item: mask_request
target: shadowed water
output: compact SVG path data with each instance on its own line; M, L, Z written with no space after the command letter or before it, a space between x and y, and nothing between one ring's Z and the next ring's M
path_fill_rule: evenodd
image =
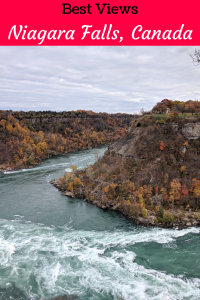
M58 177L73 164L81 168L95 161L94 150L86 150L64 156L56 157L46 160L44 164L29 170L10 172L0 175L0 299L36 299L36 300L70 294L77 295L80 299L101 300L123 299L131 300L162 299L177 300L181 299L194 300L200 299L200 240L199 229L193 228L180 231L171 229L150 229L134 226L114 212L104 211L81 200L64 197L57 189L50 185L49 181ZM103 155L106 148L98 148L99 155Z

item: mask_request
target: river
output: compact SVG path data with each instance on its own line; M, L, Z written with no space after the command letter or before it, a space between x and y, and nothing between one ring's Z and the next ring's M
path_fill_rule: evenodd
M69 169L71 164L75 165L80 169L95 161L94 149L80 151L63 156L59 156L48 159L41 165L27 170L8 172L0 174L0 299L25 300L36 300L65 295L74 295L83 300L183 300L200 300L200 238L199 229L195 228L181 230L137 227L114 212L102 210L81 200L66 197L49 183L52 179L56 179ZM106 147L98 148L99 155L103 155Z

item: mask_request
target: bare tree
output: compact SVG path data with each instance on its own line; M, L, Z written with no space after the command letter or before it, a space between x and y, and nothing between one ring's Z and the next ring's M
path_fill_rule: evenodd
M195 48L195 53L192 55L189 56L192 58L194 65L196 65L200 64L200 50L196 50Z

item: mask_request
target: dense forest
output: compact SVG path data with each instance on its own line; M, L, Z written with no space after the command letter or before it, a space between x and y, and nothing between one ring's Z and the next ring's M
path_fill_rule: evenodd
M114 142L125 134L130 123L135 117L129 114L118 114L96 113L92 111L86 111L82 110L65 112L42 111L38 112L31 111L27 112L19 111L6 111L0 110L0 170L4 170L17 169L26 167L30 167L53 155L64 154L70 152L112 143Z
M84 199L96 205L105 209L107 208L119 211L128 218L139 224L150 224L156 226L183 226L200 225L200 119L199 115L200 109L200 102L191 100L186 102L174 101L165 99L156 104L152 111L147 112L143 111L141 116L133 121L127 133L122 138L108 148L103 157L97 160L95 164L83 170L77 170L74 166L71 173L66 173L65 176L52 183L59 188L67 195L71 194Z

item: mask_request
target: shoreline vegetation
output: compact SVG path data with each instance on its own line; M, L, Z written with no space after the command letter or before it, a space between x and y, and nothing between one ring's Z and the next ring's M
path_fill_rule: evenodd
M130 114L119 114L96 113L92 111L87 111L81 110L65 112L40 111L40 112L31 111L27 112L19 111L6 111L0 110L0 172L31 168L36 165L41 164L43 160L55 155L64 155L75 151L94 148L94 147L111 144L116 141L126 133L131 121L136 117Z
M76 166L71 166L72 171L55 180L51 181L52 185L61 190L63 195L82 199L103 209L109 209L118 212L134 223L140 225L167 228L177 228L181 229L194 226L200 226L200 119L199 115L200 109L200 102L190 100L186 102L174 101L166 99L160 102L149 112L143 112L138 118L133 120L130 127L123 137L111 145L109 147L102 158L98 158L94 164L82 170L77 170Z

